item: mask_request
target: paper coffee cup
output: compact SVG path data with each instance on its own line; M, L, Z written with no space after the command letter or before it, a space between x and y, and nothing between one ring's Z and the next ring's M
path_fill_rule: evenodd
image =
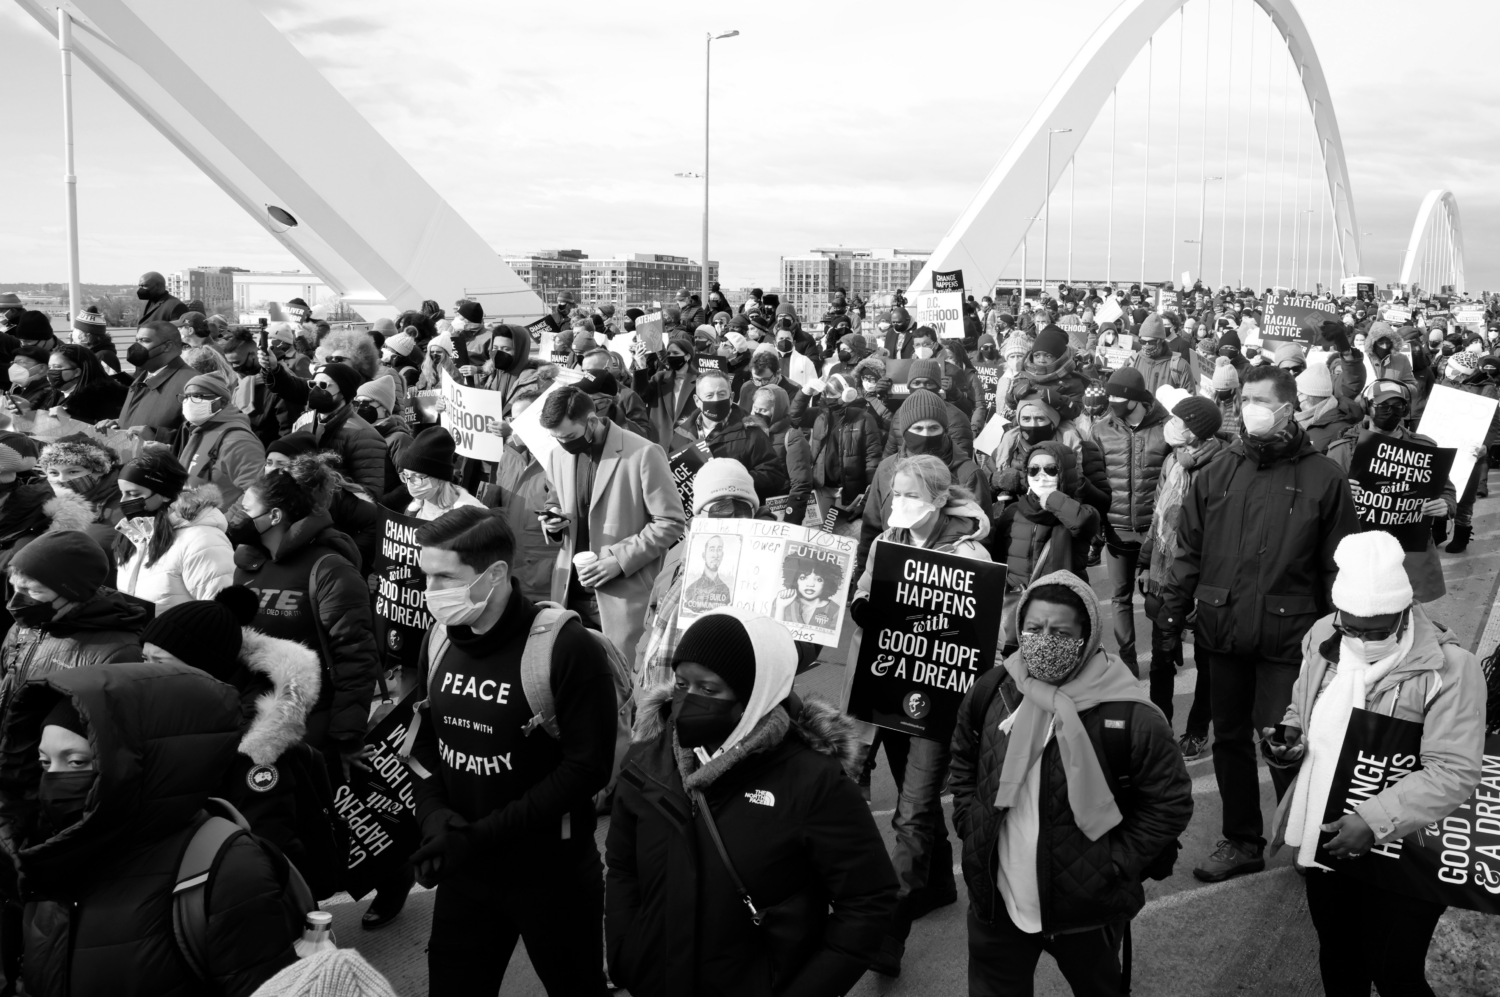
M599 559L597 554L591 551L584 551L574 555L572 561L575 568L579 568L597 562Z

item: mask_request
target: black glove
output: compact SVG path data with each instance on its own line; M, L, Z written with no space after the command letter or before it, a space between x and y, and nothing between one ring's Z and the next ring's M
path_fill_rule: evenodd
M887 377L882 377L876 382L875 393L876 397L883 398L888 397L893 387L893 383L891 379Z
M871 616L870 602L868 598L858 598L849 604L849 614L854 623L862 628L866 628Z
M409 862L415 869L417 881L425 887L430 888L460 872L472 860L475 850L471 834L472 828L466 824L454 826L425 841L420 849L411 855Z

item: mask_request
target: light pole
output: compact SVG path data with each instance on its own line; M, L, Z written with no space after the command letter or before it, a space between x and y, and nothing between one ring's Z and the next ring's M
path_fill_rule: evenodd
M1204 176L1201 184L1200 203L1200 222L1198 244L1198 256L1195 279L1202 280L1202 275L1204 232L1204 226L1206 207L1206 182L1223 180L1223 176Z
M65 154L65 172L66 214L69 261L69 325L81 310L80 265L77 208L77 181L74 156L72 82L72 20L67 10L60 6L57 10L63 91Z
M716 34L710 32L706 34L705 55L705 121L703 177L704 199L702 230L702 249L701 270L702 278L700 303L706 310L710 289L709 244L709 163L711 52L711 41L739 36L738 29Z
M1046 287L1050 231L1050 192L1052 184L1050 173L1052 138L1055 134L1072 132L1072 128L1049 128L1046 154L1044 208L1044 238L1041 283L1042 292L1045 293Z
M1020 287L1021 295L1021 303L1024 304L1026 296L1026 284L1027 262L1030 225L1023 237ZM1027 220L1032 222L1039 220L1039 216L1032 216ZM1041 290L1045 294L1045 280Z

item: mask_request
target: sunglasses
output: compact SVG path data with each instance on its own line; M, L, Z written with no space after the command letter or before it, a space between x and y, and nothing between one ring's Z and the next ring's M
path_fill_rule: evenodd
M1059 475L1060 471L1057 465L1053 464L1049 465L1033 465L1028 467L1028 477L1035 477L1046 475L1055 477Z
M1334 624L1334 630L1341 634L1352 639L1378 642L1386 639L1394 633L1398 632L1404 620L1404 612L1392 626L1376 628L1358 628L1350 626L1344 623L1341 618L1336 620Z

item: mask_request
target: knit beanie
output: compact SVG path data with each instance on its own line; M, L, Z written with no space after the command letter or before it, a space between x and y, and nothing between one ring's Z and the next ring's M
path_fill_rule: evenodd
M266 449L268 454L281 454L293 458L301 455L315 452L317 448L317 440L310 431L302 431L288 434L279 438L268 445Z
M939 361L931 359L913 359L910 364L908 371L908 382L917 379L927 379L939 384L942 377L942 366Z
M466 300L459 303L456 307L457 313L467 321L473 323L482 323L484 319L484 312L482 306L478 301Z
M188 480L188 472L176 458L162 448L144 449L139 456L125 465L119 473L119 480L139 485L170 501L175 499L180 495Z
M1467 377L1478 371L1479 361L1478 356L1474 353L1466 351L1461 351L1448 358L1446 372L1450 380L1457 380L1461 377Z
M1140 402L1149 406L1154 400L1152 394L1146 389L1143 376L1137 368L1128 367L1113 371L1106 384L1107 393L1111 396Z
M1198 440L1206 440L1214 436L1222 426L1222 414L1217 405L1205 397L1194 395L1179 401L1171 410L1173 415L1179 418Z
M1002 356L1007 359L1014 357L1023 358L1032 348L1032 343L1019 333L1014 333L1006 337L1001 349Z
M742 333L731 328L725 335L725 339L731 346L736 354L746 351L751 345L750 341Z
M1273 353L1273 365L1279 366L1285 361L1292 360L1305 363L1306 359L1305 353L1300 343L1290 342L1284 342L1277 346Z
M16 324L10 331L20 339L36 342L44 341L54 337L49 316L44 313L37 311L28 310L21 317Z
M295 961L265 982L255 993L257 997L397 997L397 992L385 977L353 948L335 948L323 951Z
M1108 393L1104 386L1096 383L1090 383L1084 390L1082 398L1084 406L1101 406L1107 404Z
M25 461L21 454L10 446L0 442L0 474L16 474L25 470Z
M383 345L399 356L409 357L416 348L416 339L408 333L402 332L386 338Z
M88 725L78 711L70 695L63 694L42 721L42 727L51 726L60 727L85 738L88 736Z
M433 426L421 431L401 452L398 462L400 470L408 470L446 481L451 481L455 468L455 442L447 429L441 426Z
M731 317L726 326L726 333L739 334L742 338L748 333L751 324L749 318L743 313L739 313Z
M361 385L355 396L356 400L361 398L373 401L382 406L387 413L393 412L395 408L396 397L394 383L390 377L383 376Z
M92 597L107 580L110 567L108 558L101 546L86 532L75 530L46 532L24 547L11 561L11 568L72 601L84 601Z
M1021 417L1028 412L1034 412L1043 415L1053 427L1057 427L1061 421L1060 414L1045 394L1041 392L1034 392L1019 400L1016 404L1016 417L1018 424Z
M1238 372L1228 358L1221 357L1217 358L1213 376L1212 385L1215 391L1235 390L1239 385Z
M1165 324L1160 315L1153 313L1147 316L1140 326L1138 334L1142 340L1153 339L1166 340Z
M204 671L222 681L227 681L236 669L242 644L242 627L247 626L258 612L258 596L245 586L229 586L218 593L213 600L190 601L173 606L154 618L141 633L141 644L152 643L188 665Z
M745 500L758 509L760 503L752 477L743 463L734 458L711 458L700 467L694 476L692 484L692 510L695 515L699 513L709 504L718 499L727 498Z
M1355 616L1369 617L1402 612L1412 604L1414 595L1404 564L1405 554L1401 545L1392 534L1379 529L1347 535L1339 544L1333 557L1339 570L1332 585L1332 601L1337 609Z
M1189 396L1189 392L1181 388L1176 387L1168 383L1163 383L1156 388L1155 398L1169 413L1173 411L1178 403Z
M748 703L754 688L756 661L755 648L744 625L732 615L715 613L701 617L692 623L683 634L672 657L673 668L682 663L695 663L713 672L729 686L740 703Z
M28 471L36 467L41 449L36 440L23 434L12 431L0 430L0 443L19 454L22 462L21 471Z
M319 373L325 374L333 380L338 387L342 399L346 401L352 401L364 379L349 365L342 363L328 363L323 366Z
M73 328L78 331L87 332L103 332L106 328L106 320L101 314L85 310L76 316L73 323Z
M184 393L189 388L198 388L227 402L231 396L231 391L228 385L222 378L215 374L202 374L189 380L184 388Z
M924 420L934 420L946 428L948 415L945 403L936 393L925 389L917 389L910 394L901 405L896 420L898 432L904 433L916 422Z
M1225 330L1219 334L1218 340L1218 344L1220 348L1231 346L1237 349L1242 349L1242 342L1240 336L1233 328Z
M1049 325L1037 335L1032 345L1032 351L1045 353L1056 359L1061 358L1069 348L1069 341L1066 333L1057 327Z
M1296 377L1296 385L1299 392L1312 398L1326 398L1333 395L1333 386L1330 373L1325 363L1312 363L1303 372Z

